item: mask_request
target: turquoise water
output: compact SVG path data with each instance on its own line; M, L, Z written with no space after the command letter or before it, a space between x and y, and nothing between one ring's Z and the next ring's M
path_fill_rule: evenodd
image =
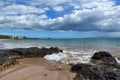
M116 56L120 55L120 39L116 38L106 39L101 38L103 39L31 39L15 40L0 40L0 49L4 49L19 48L37 47L56 47L56 46L63 50L63 52L62 53L54 54L54 53L51 55L46 55L45 58L49 60L61 61L61 62L65 63L64 60L66 60L69 56L73 57L71 59L73 58L72 62L76 62L76 61L73 60L76 59L77 59L77 62L79 62L86 63L90 62L90 59L92 55L96 52L101 51L107 51L111 53L112 55Z
M52 46L65 47L72 47L74 48L83 46L90 47L97 47L95 46L100 47L115 47L120 48L120 39L118 38L110 38L108 39L30 39L16 40L0 40L0 48L8 47L8 48L12 47L10 48L15 47L24 47L28 46L26 47L32 46L36 47L41 46L50 46L48 47Z

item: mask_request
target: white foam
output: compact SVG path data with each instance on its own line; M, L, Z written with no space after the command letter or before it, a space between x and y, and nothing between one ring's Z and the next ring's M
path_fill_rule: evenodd
M54 53L51 55L47 55L43 58L45 58L49 60L61 61L63 58L67 57L67 55L62 53L57 53L59 54Z
M120 60L117 58L114 59L116 60L118 64L120 64Z
M19 44L13 43L5 43L4 46L5 49L9 49L16 48L27 48L32 46L34 44L29 44L23 43Z
M19 48L23 48L36 47L40 48L44 47L49 48L49 46L44 46L34 43L3 43L2 45L4 46L0 47L0 49L8 49Z
M93 54L93 53L97 51L90 50L86 51L82 50L63 50L63 53L61 53L55 54L55 53L51 55L47 55L43 58L45 58L49 60L59 61L63 63L67 64L74 63L72 64L83 63L89 63L90 62L90 58Z
M59 61L66 64L72 63L76 64L77 63L88 63L90 61L90 57L93 55L91 54L97 51L88 49L83 50L83 48L79 49L73 48L75 49L71 48L73 49L69 48L65 48L66 47L62 48L63 50L64 48L63 52L64 53L60 53L56 54L54 53L51 55L46 55L45 58L49 60L52 60ZM17 44L17 42L1 41L0 43L4 45L4 49L19 48L26 48L33 47L37 47L41 48L43 44L39 43L41 44L33 42L32 43L28 42L23 41L25 42L18 42ZM49 47L45 45L43 46L49 48L50 46Z

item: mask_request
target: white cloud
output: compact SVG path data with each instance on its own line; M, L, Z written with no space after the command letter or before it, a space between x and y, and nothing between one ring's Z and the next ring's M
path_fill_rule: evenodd
M64 10L63 6L56 6L53 8L54 10L59 12L60 11L64 11Z
M63 17L54 19L51 20L51 19L47 21L51 24L46 25L46 26L50 25L51 26L47 28L50 29L57 29L68 30L89 31L120 31L120 19L117 17L120 17L119 11L120 13L120 6L118 5L114 5L116 4L112 1L108 0L99 1L101 0L97 0L95 1L91 1L88 3L84 3L84 7L82 4L79 11L79 9L75 10L74 11L73 13L68 15L64 15Z
M29 0L28 2L32 5L38 5L45 4L50 6L54 6L67 2L71 2L73 0Z
M0 26L1 28L6 27L16 28L33 29L33 28L38 29L58 30L66 30L85 31L120 31L120 18L119 20L120 14L120 5L115 5L115 2L112 0L75 0L77 1L69 0L37 0L35 1L31 0L29 1L25 1L31 3L32 5L27 5L21 4L23 5L14 4L6 6L1 8L0 13ZM54 18L49 18L49 16L47 16L45 12L50 10L50 7L56 11L60 11L60 12L64 10L65 11L64 7L65 3L69 3L65 5L72 7L70 6L74 7L73 8L72 12L68 14L64 14L63 16ZM12 16L6 14L22 14L20 15ZM41 5L43 6L41 7L37 7L33 5ZM44 7L43 5L44 3ZM34 14L35 13L37 14ZM37 15L38 14L40 15Z
M25 14L36 13L40 14L45 12L45 9L43 9L37 8L33 6L19 5L11 5L9 6L3 7L0 11L1 14Z

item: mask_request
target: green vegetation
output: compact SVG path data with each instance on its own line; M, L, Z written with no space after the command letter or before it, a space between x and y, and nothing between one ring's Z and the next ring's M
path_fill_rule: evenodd
M0 35L0 39L10 39L11 36L5 35Z
M4 35L0 35L0 39L30 39L32 38L28 38L24 36L16 36Z

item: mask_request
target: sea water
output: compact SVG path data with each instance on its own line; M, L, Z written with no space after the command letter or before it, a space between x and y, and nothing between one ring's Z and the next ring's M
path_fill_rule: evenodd
M88 63L90 60L90 58L95 52L100 51L108 51L112 53L120 53L120 39L118 38L87 38L83 39L29 39L13 40L0 40L0 49L5 49L20 48L37 47L41 48L42 47L58 47L62 49L64 51L61 53L57 53L59 54L52 53L54 54L50 55L45 56L46 59L51 60L59 61L63 63L69 64L70 63L79 63L77 62Z

